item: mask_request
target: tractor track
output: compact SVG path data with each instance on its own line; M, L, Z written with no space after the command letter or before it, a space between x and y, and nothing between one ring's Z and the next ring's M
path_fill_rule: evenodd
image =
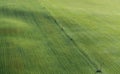
M54 18L48 10L49 16L53 21L59 28L64 34L73 44L78 50L79 53L85 58L87 59L85 59L90 67L92 65L92 67L91 67L93 70L97 70L98 68L97 64L94 63L90 58L78 45L74 40L74 39L71 38L65 31L62 27L57 21L55 18L55 16ZM46 6L45 8L44 6L45 10L47 10Z

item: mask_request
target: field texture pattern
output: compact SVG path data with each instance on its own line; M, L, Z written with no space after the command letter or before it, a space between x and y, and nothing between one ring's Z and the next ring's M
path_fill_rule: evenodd
M120 74L120 4L120 0L0 0L0 74Z

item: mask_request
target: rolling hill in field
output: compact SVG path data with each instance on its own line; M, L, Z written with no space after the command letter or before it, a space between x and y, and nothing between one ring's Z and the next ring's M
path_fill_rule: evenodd
M118 0L99 0L101 1L93 0L0 0L0 74L120 74L120 18L120 4L119 6L120 1Z

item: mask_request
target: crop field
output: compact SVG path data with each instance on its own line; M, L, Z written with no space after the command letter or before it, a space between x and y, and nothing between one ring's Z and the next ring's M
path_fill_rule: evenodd
M120 74L120 4L120 0L0 0L0 74Z

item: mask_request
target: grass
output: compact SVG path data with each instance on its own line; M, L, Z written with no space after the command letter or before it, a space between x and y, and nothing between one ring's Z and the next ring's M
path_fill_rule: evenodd
M120 25L120 20L119 22L120 16L120 12L119 3L120 1L116 0L112 1L104 0L99 1L93 0L37 0L35 1L31 0L1 0L0 3L0 74L95 74L98 69L100 69L101 70L103 74L119 74L120 64L119 54L120 52L120 48L119 44L120 44L119 37L120 29L119 31Z

